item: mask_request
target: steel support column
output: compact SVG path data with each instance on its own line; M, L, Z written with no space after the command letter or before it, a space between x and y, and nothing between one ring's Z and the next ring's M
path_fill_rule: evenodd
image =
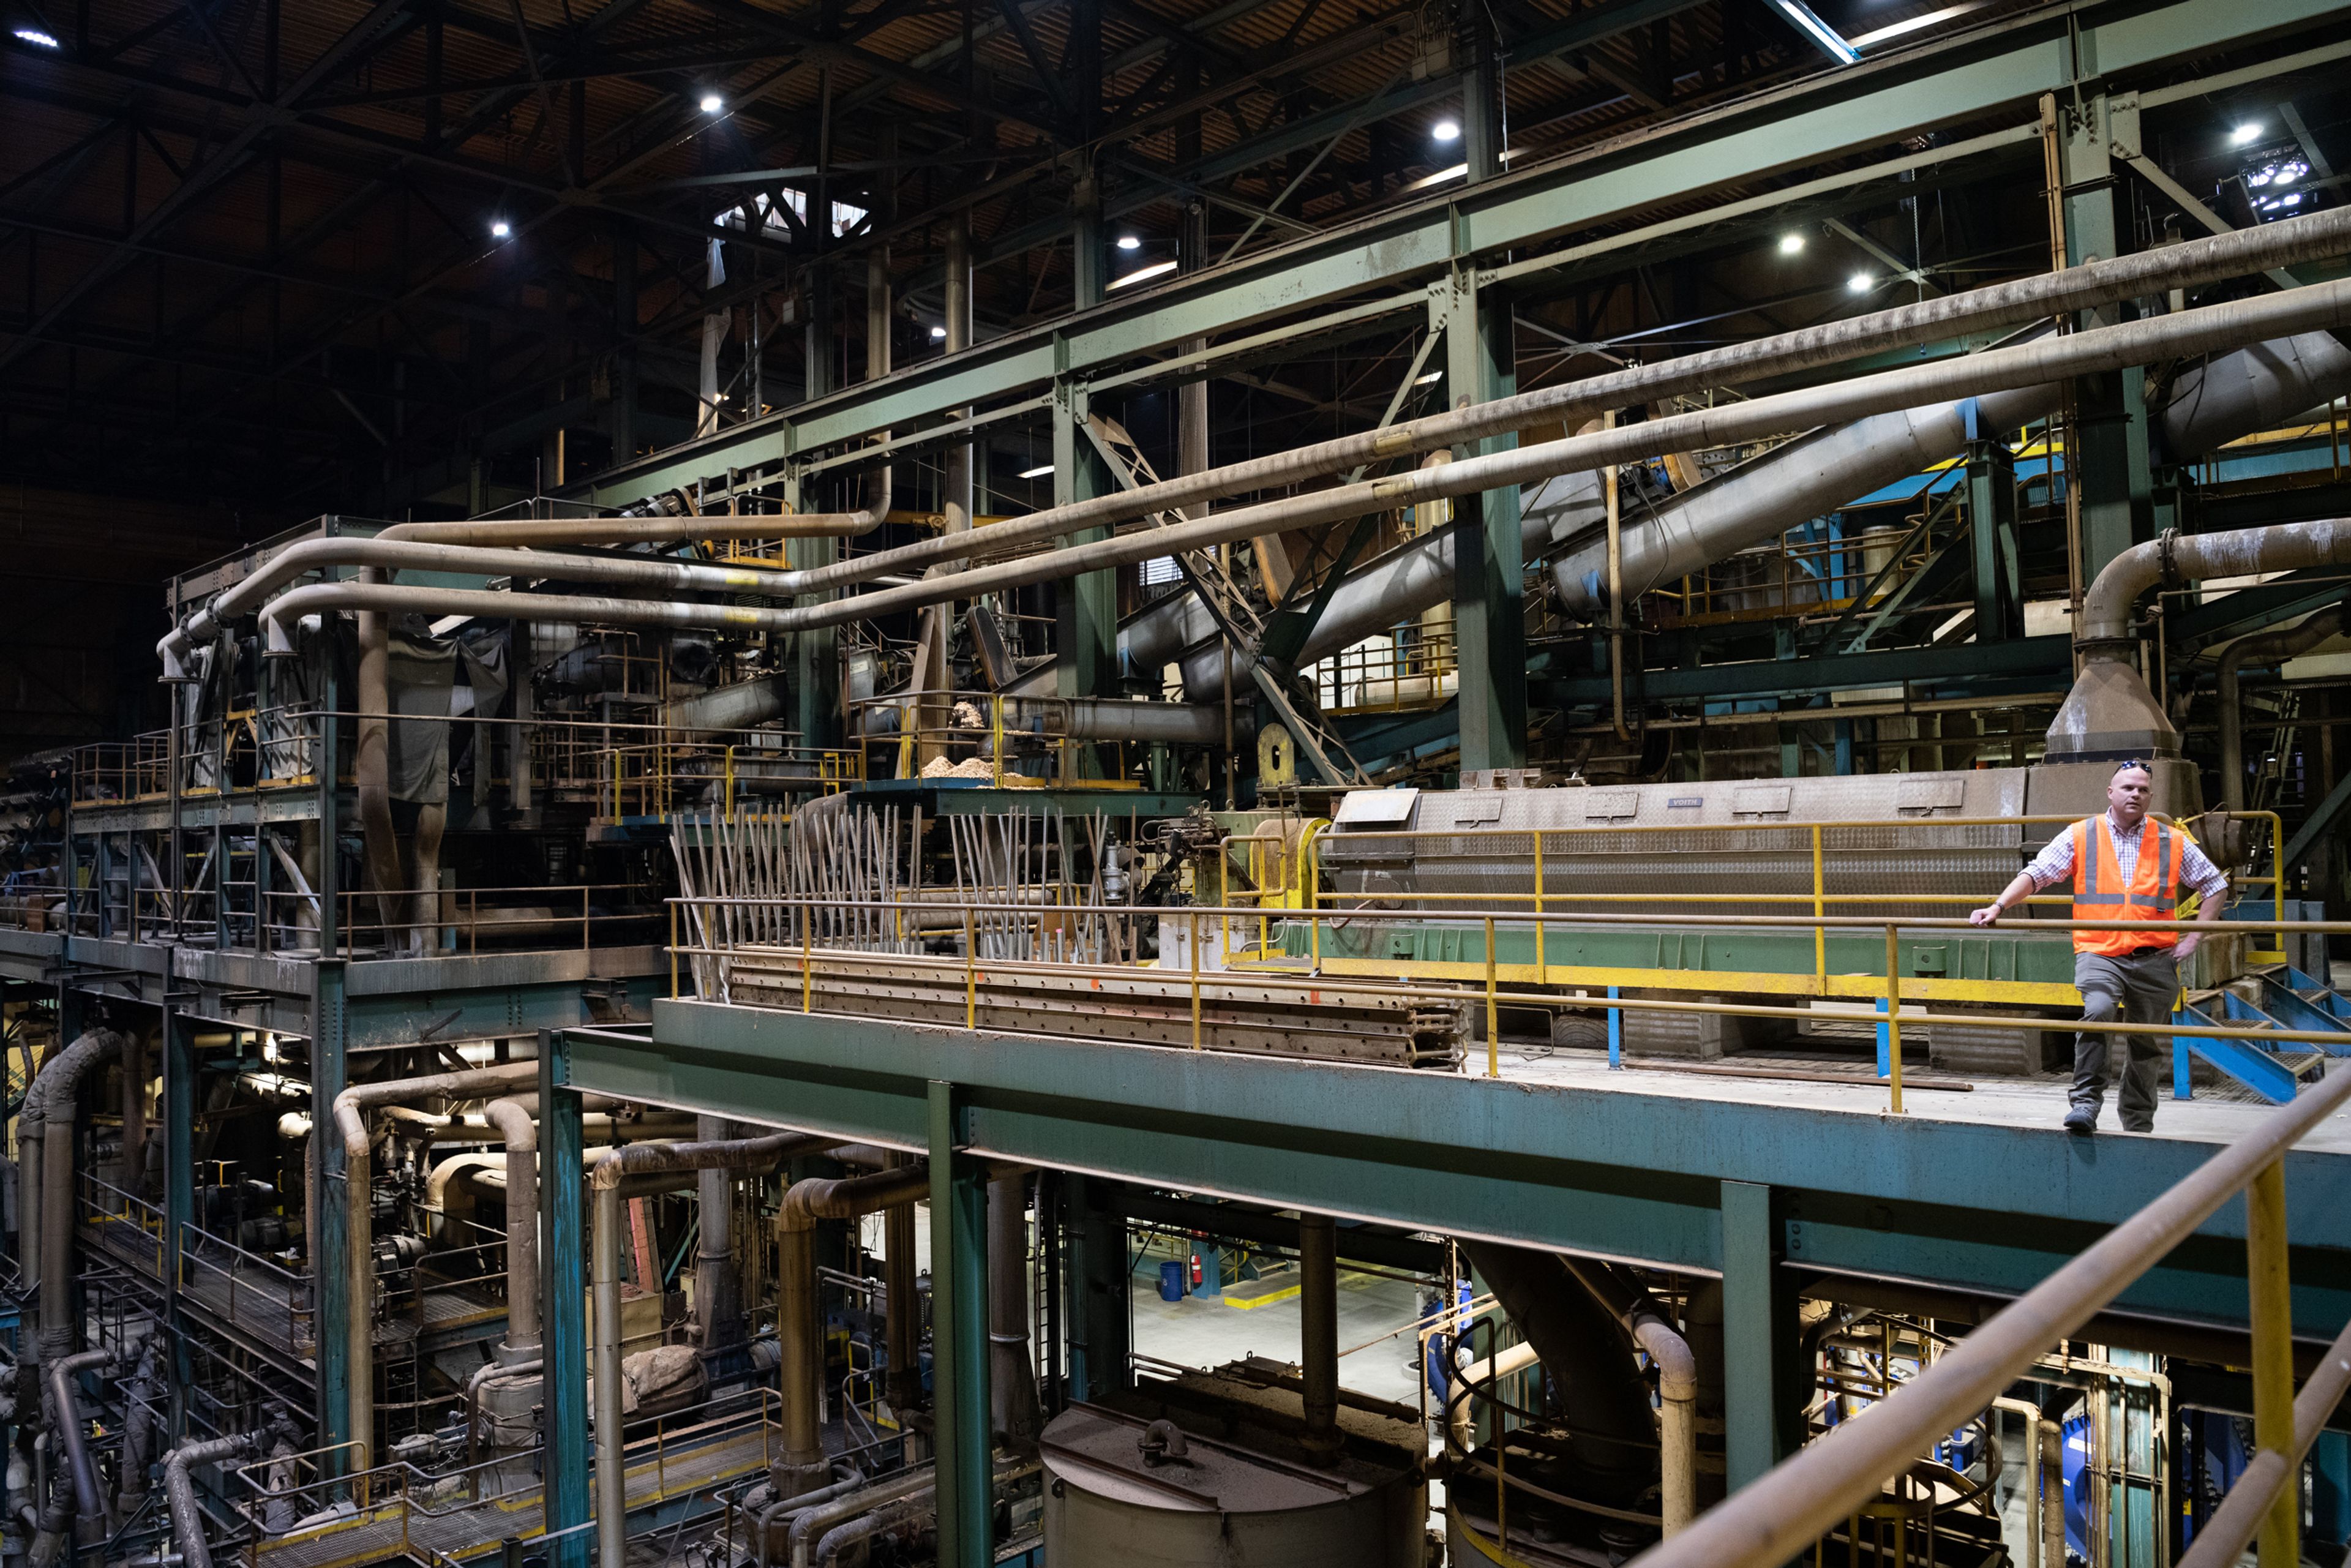
M1725 1180L1720 1186L1721 1259L1723 1298L1727 1489L1733 1492L1760 1477L1802 1443L1801 1418L1809 1385L1800 1363L1796 1286L1779 1265L1782 1243L1772 1187L1760 1184Z
M1456 501L1453 598L1462 770L1518 767L1524 761L1527 701L1522 595L1524 571L1518 486L1510 486ZM1516 391L1512 306L1501 288L1478 289L1472 269L1461 265L1432 296L1433 329L1446 333L1447 400L1455 406L1510 395ZM1514 449L1517 436L1510 434L1463 445L1457 457Z
M2142 376L2128 371L2077 379L2066 455L2068 479L2079 486L2081 573L2085 584L2122 551L2151 536L2152 501ZM2116 141L2137 144L2135 104L2117 125L2115 103L2102 93L2076 99L2059 94L2045 102L2044 114L2054 114L2067 264L2114 257L2131 246L2116 204L2117 179L2110 150ZM2082 312L2083 329L2124 320L2123 306Z
M2022 596L2015 532L2015 486L2012 457L2006 444L1989 433L1979 433L1982 437L1970 445L1966 468L1975 611L1975 639L1980 643L2007 640L2022 634Z
M950 1083L934 1081L928 1086L928 1136L933 1280L934 1407L939 1564L944 1568L989 1568L992 1561L992 1444L990 1429L986 1239L987 1186L983 1163L956 1152L968 1142L965 1111Z
M171 1432L176 1437L184 1435L183 1391L192 1385L193 1370L188 1362L186 1336L181 1333L181 1251L183 1229L195 1214L194 1194L196 1073L193 1021L168 1005L162 1011L161 1117L164 1142L164 1293L167 1325L172 1347L173 1378L170 1405Z
M349 1291L350 1239L346 1222L344 1150L334 1132L334 1102L347 1085L345 972L341 960L324 956L311 967L310 1115L317 1155L313 1185L308 1196L314 1299L319 1445L331 1451L324 1462L330 1474L350 1467L338 1444L368 1437L349 1429L350 1369L343 1330L353 1312L371 1311L372 1302L351 1301ZM322 859L333 850L322 843Z
M586 1568L593 1554L593 1533L582 1527L591 1522L586 1317L581 1169L583 1137L581 1096L570 1089L569 1052L561 1030L545 1030L539 1034L539 1167L549 1176L539 1183L540 1228L547 1244L541 1265L541 1314L545 1425L545 1524L547 1534L559 1537L548 1557L548 1568ZM619 1506L619 1500L601 1500L602 1506Z

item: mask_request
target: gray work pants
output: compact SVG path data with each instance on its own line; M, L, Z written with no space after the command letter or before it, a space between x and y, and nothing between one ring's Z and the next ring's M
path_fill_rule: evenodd
M2096 1114L2103 1099L2110 1058L2109 1036L2095 1027L2108 1021L2155 1024L2168 1022L2179 987L2172 949L2158 947L2122 956L2076 953L2074 980L2084 998L2083 1030L2077 1036L2071 1103ZM2162 1036L2125 1034L2126 1064L2120 1075L2118 1100L2122 1124L2126 1131L2151 1132L2162 1062L2168 1052Z

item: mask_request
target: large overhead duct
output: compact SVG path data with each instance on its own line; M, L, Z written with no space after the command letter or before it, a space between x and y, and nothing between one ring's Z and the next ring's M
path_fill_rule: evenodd
M2351 391L2351 352L2329 331L2308 331L2259 344L2189 368L2177 377L2158 419L2164 449L2175 461L2186 461L2258 431L2273 428L2300 414L2314 410Z

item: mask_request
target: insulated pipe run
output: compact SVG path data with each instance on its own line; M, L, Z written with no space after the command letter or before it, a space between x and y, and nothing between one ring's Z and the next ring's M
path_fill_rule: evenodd
M537 1082L538 1062L525 1061L346 1088L333 1103L336 1129L345 1154L347 1270L347 1435L360 1445L360 1469L376 1463L373 1444L373 1310L376 1282L372 1227L371 1156L367 1114L371 1109L431 1096L491 1093Z
M1302 1211L1299 1213L1301 1401L1304 1422L1303 1447L1316 1464L1329 1465L1336 1460L1343 1442L1338 1428L1338 1354L1336 1316L1337 1275L1334 1219L1329 1215Z
M2234 641L2220 655L2216 680L2220 738L2220 767L2224 807L2232 812L2244 810L2246 805L2240 676L2241 667L2249 661L2263 664L2304 653L2341 632L2344 620L2343 608L2335 605L2313 613L2294 627Z
M638 1144L610 1151L590 1172L588 1181L593 1197L591 1287L593 1299L594 1465L599 1568L626 1568L619 1242L623 1180L631 1176L674 1176L704 1170L765 1169L797 1155L821 1152L836 1141L788 1133L755 1138L708 1143Z
M195 1467L258 1453L261 1439L258 1434L246 1434L183 1445L167 1455L164 1467L167 1499L174 1542L181 1551L183 1568L214 1568L204 1530L203 1515L196 1500L189 1471Z
M94 1459L89 1451L75 1380L84 1371L111 1370L115 1359L110 1350L98 1349L51 1359L45 1367L56 1432L59 1434L75 1503L77 1540L90 1541L107 1533L110 1527Z
M725 1169L705 1169L697 1173L698 1245L695 1264L695 1310L699 1320L701 1347L706 1352L737 1345L746 1340L732 1237L734 1176ZM726 1142L735 1135L732 1123L725 1117L701 1115L694 1131L697 1142Z
M71 1350L76 1335L71 1311L71 1260L73 1251L78 1104L82 1081L90 1070L125 1048L127 1037L112 1030L99 1029L85 1032L42 1067L26 1096L26 1114L40 1125L40 1175L37 1189L20 1207L20 1233L30 1215L41 1234L37 1259L27 1259L28 1267L37 1263L41 1360L63 1355Z
M509 1358L524 1358L540 1346L537 1123L530 1110L512 1099L500 1099L485 1105L484 1117L505 1142L507 1330L505 1348Z
M947 535L796 575L774 592L810 592L1146 515L1173 512L1225 497L1282 486L1379 460L1426 452L1553 422L1573 424L1604 410L1658 402L1679 393L1749 383L1906 347L2333 256L2351 250L2351 211L2335 209L2287 221L2072 267L1478 404L1041 511L967 535Z
M1659 1316L1644 1314L1632 1326L1635 1341L1658 1368L1661 1477L1660 1497L1663 1534L1669 1539L1687 1527L1697 1515L1697 1418L1698 1375L1696 1359L1685 1339Z
M2126 323L1714 407L1602 432L1474 456L1360 485L1333 487L973 570L958 575L807 606L755 609L530 595L528 612L534 619L793 632L853 622L954 598L967 598L1273 533L1640 459L1655 455L1752 440L2010 387L2030 386L2270 339L2292 331L2351 323L2351 279ZM515 598L487 591L324 583L297 590L272 603L264 615L287 623L309 612L355 607L507 616L515 613ZM988 538L1010 524L977 531Z

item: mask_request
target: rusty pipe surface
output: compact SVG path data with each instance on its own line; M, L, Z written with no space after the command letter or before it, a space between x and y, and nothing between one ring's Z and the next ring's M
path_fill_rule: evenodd
M2029 342L1460 460L1361 484L1324 489L982 567L963 573L809 605L767 609L566 596L530 595L521 611L536 620L795 632L853 622L951 599L963 599L1257 537L1678 451L1731 444L2009 387L2026 386L2262 340L2294 330L2351 324L2351 281L2346 279ZM509 616L518 612L514 597L483 591L338 582L298 589L270 604L264 619L288 622L313 610L358 607ZM969 536L987 538L1016 525L1002 523Z
M486 1093L536 1082L538 1063L525 1061L349 1087L337 1096L333 1108L337 1133L344 1150L349 1291L345 1329L348 1359L347 1435L360 1445L360 1469L373 1463L373 1308L376 1282L372 1240L371 1154L367 1115L371 1109L434 1095Z
M2351 1074L2335 1074L2310 1085L2295 1100L2269 1113L2257 1131L2220 1151L2000 1312L1979 1326L1889 1396L1840 1425L1834 1441L1810 1443L1685 1530L1635 1559L1638 1568L1779 1568L1866 1500L1879 1495L1886 1478L1906 1469L1931 1441L1975 1417L2050 1346L2071 1335L2299 1142L2351 1100Z
M2241 681L2241 669L2248 661L2262 664L2303 654L2342 632L2343 608L2335 605L2314 612L2291 628L2241 638L2230 643L2219 658L2216 678L2220 744L2220 770L2225 808L2232 812L2245 810L2245 802Z
M1291 484L1386 458L1424 453L1549 423L1575 423L1603 409L1656 402L1686 392L1744 384L1954 336L2072 312L2171 287L2186 287L2342 254L2351 247L2351 216L2340 209L2027 277L1477 404L1052 508L969 533L947 535L813 570L789 591L812 591L1155 513L1169 514L1218 498Z
M1334 1218L1329 1215L1301 1210L1299 1216L1301 1306L1301 1383L1305 1450L1315 1462L1326 1464L1335 1461L1343 1441L1338 1427L1337 1268Z

